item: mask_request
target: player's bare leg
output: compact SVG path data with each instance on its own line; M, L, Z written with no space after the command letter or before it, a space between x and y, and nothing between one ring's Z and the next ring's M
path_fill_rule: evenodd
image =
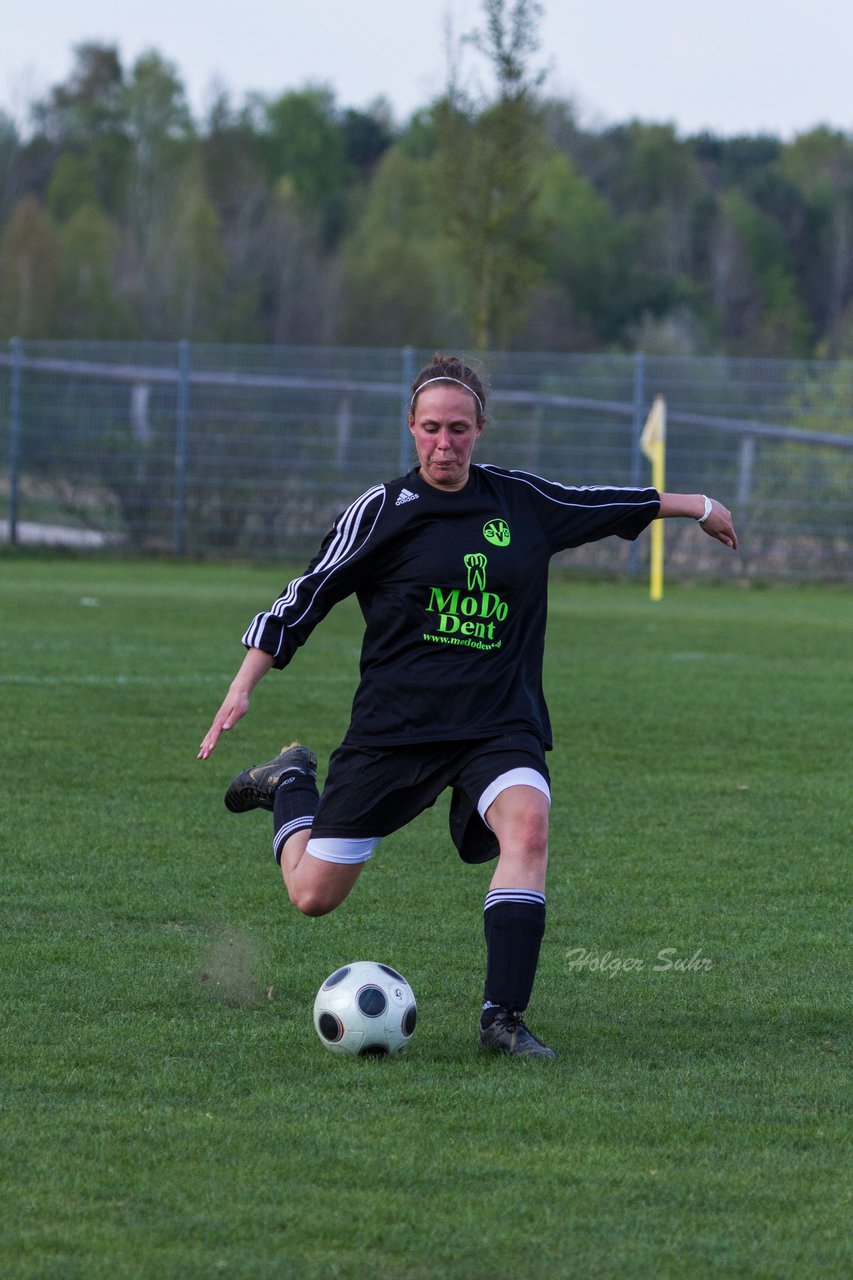
M498 795L486 812L486 821L498 838L500 854L489 888L520 888L534 890L544 894L548 859L548 833L549 815L548 798L540 791L533 787L521 785L509 787Z
M281 848L280 864L283 881L291 902L304 915L321 916L335 909L348 896L362 869L364 863L348 864L335 863L316 858L306 851L311 830L302 829L286 840Z

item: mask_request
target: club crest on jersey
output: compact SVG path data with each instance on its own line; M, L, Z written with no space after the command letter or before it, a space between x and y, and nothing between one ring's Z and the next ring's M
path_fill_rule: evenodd
M509 526L506 521L501 518L492 518L485 525L483 529L483 535L487 542L496 547L505 547L509 545L511 537Z

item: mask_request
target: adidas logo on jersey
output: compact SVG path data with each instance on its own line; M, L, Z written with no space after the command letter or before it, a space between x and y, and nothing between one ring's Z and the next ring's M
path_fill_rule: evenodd
M419 495L412 492L405 488L401 490L395 504L398 507L407 503L418 499Z

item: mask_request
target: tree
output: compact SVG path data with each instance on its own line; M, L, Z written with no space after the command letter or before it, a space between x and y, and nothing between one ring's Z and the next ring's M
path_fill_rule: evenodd
M33 114L45 140L49 141L57 154L85 157L97 201L108 212L119 213L124 203L127 167L127 145L124 104L124 75L116 46L87 42L74 46L74 66L67 81L54 87L45 101L35 106Z
M810 331L807 318L798 298L787 245L778 223L763 215L739 190L727 194L720 203L720 214L714 238L713 263L714 302L728 349L740 354L777 356L806 353Z
M247 278L252 279L258 302L258 316L264 340L276 344L322 344L333 340L337 301L337 258L325 251L316 230L306 221L294 196L285 187L278 190L266 204L252 240L250 255L247 261Z
M65 151L59 158L53 171L46 193L46 205L51 215L59 222L67 220L81 207L98 205L98 184L94 157L89 153L78 155Z
M60 249L55 229L51 220L34 197L28 196L16 206L0 238L0 334L5 337L44 338L53 336L57 323L57 301L60 261Z
M55 143L65 146L88 147L97 138L116 134L122 130L122 104L123 72L117 47L94 42L84 42L74 46L74 65L67 81L54 87L45 101L34 107L34 118L41 131Z
M553 154L542 163L536 176L537 195L531 209L531 218L537 230L543 284L536 294L535 320L523 331L526 339L552 350L590 350L617 339L623 320L613 302L618 295L620 252L618 229L609 204L563 155Z
M261 140L253 125L252 114L248 108L234 109L226 91L219 91L211 103L200 142L206 185L227 230L232 227L240 237L245 233L246 223L270 193L263 163Z
M175 67L155 52L148 52L136 61L124 93L124 99L131 163L128 220L144 258L149 233L156 228L166 208L171 212L181 168L192 148L194 133L183 86Z
M185 155L186 144L194 139L194 130L183 84L175 65L153 50L140 55L134 65L122 99L127 131L132 146L134 162L138 172L145 178L155 172L167 154Z
M128 336L128 317L115 292L115 272L119 246L119 233L101 209L89 204L79 206L59 232L62 255L58 289L59 322L58 328L63 337L85 339L121 339Z
M186 262L203 251L187 247L187 228L198 215L197 187L201 177L187 178L198 148L182 82L174 65L152 50L136 60L123 94L130 159L122 291L131 300L141 334L159 340L191 336L183 331L183 316L188 315L196 323L196 307L187 301L195 290L186 283L193 270ZM208 225L202 218L202 243L209 244ZM190 203L182 208L184 196Z
M338 120L333 92L325 87L310 87L299 91L289 92L272 101L263 104L261 118L262 150L273 186L292 193L303 216L314 216L325 243L330 244L338 238L343 228L343 203L349 174L344 151L344 136Z
M170 253L168 258L170 283L172 292L173 337L184 337L198 341L209 341L218 338L226 265L222 249L219 217L205 187L203 171L198 158L194 158L185 169L177 193Z
M18 134L13 120L0 109L0 226L2 226L13 206L14 200L13 184L19 148Z
M616 189L614 204L625 213L644 213L650 233L648 242L653 266L671 275L686 274L692 269L694 260L694 212L696 203L703 193L702 175L689 144L679 139L673 126L634 122L621 130L620 161L613 176L613 184Z
M253 126L251 111L247 108L234 109L226 92L221 91L213 98L200 141L200 156L203 167L205 187L218 214L221 236L221 247L226 265L219 330L221 341L255 342L272 339L266 326L262 300L268 284L264 262L267 246L261 242L266 233L267 219L276 198L268 188L261 155L260 139Z
M783 174L804 194L811 217L811 243L815 248L814 274L816 287L814 303L817 321L824 336L824 354L840 355L848 333L853 302L853 140L836 131L820 128L799 137L785 149L781 163Z
M442 219L430 194L437 184L433 160L413 158L397 145L384 155L353 230L343 243L341 255L343 298L337 329L338 340L360 344L432 346L454 326L455 313L452 260L442 227Z
M138 326L148 339L170 341L186 338L201 341L218 340L221 334L225 294L226 261L223 251L219 216L205 186L202 165L198 156L191 156L160 194L151 224L146 231L128 290L136 312Z
M451 82L446 97L437 107L439 182L447 235L455 248L456 265L465 283L466 317L473 341L480 349L507 342L524 320L531 293L541 274L536 259L537 243L530 216L535 194L534 177L542 146L541 116L536 98L543 74L531 68L531 59L538 47L537 27L543 8L536 0L483 0L485 27L468 39L488 61L496 84L493 98L475 104Z
M380 98L367 113L349 108L344 111L340 122L344 158L350 172L363 180L369 180L379 161L395 140L389 107Z
M680 137L672 126L635 120L601 129L584 128L571 101L542 101L537 48L542 5L534 0L481 0L478 31L451 43L447 90L398 129L381 99L364 110L339 107L330 89L316 85L270 98L254 95L235 109L222 91L196 128L178 68L152 49L126 70L112 44L77 44L70 71L33 109L36 131L23 139L0 111L0 235L5 247L2 323L28 333L117 334L159 339L190 335L235 341L457 342L469 346L517 346L704 351L785 356L850 354L853 339L853 136L821 127L786 143L772 137Z

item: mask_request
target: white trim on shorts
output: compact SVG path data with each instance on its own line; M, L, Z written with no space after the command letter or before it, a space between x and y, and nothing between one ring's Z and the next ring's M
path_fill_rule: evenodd
M307 853L322 861L340 864L355 864L366 862L383 837L355 838L320 838L310 837L307 846Z
M532 787L541 792L547 799L550 808L551 800L551 795L548 783L542 774L530 767L518 767L505 772L493 781L480 796L477 807L480 815L484 822L488 826L485 815L488 809L497 797L504 791L511 787L521 785Z

